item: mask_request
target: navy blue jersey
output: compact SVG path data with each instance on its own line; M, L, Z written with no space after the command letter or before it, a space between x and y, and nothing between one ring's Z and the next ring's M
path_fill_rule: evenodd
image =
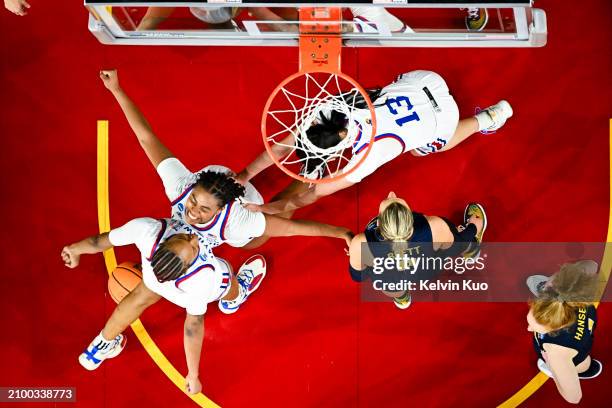
M597 316L595 307L591 305L590 306L582 307L576 309L576 321L572 326L553 332L544 334L534 333L534 347L540 358L542 358L542 353L544 350L543 345L547 343L555 344L561 346L576 350L577 354L573 359L574 366L580 364L588 357L592 347L595 327L597 320Z
M414 260L418 258L430 258L434 257L432 232L428 222L425 216L419 213L413 212L413 234L406 242L406 247L402 248L400 256L407 255L409 259L409 264L405 264L403 269L385 272L384 280L395 282L402 279L406 279L410 280L428 278L431 273L438 273L434 270L424 270L415 266ZM379 234L377 223L377 217L369 222L364 232L370 252L376 258L396 257L399 254L397 248L393 249L393 242L387 241Z

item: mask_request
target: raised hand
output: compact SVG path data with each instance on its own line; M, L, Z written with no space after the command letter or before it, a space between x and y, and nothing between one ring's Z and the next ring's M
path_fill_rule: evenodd
M117 69L112 69L110 70L101 70L99 74L100 78L107 89L112 92L120 90L120 86L118 76Z
M65 266L70 268L74 268L78 266L80 261L80 254L75 251L75 250L70 247L72 246L66 246L62 249L61 254L62 259L64 262Z
M27 15L27 11L31 6L24 0L4 0L4 4L6 9L19 16L23 16Z

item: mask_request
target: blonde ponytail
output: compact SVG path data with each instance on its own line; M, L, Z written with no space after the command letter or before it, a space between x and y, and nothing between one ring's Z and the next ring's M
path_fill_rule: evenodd
M531 310L536 322L554 331L570 326L576 322L576 307L567 302L548 297L547 297L534 300L530 302Z
M414 230L414 221L412 212L409 207L397 202L393 202L386 207L379 215L378 220L378 229L380 234L385 240L394 242L392 248L394 253L398 254L402 254L407 247L407 241L412 237Z

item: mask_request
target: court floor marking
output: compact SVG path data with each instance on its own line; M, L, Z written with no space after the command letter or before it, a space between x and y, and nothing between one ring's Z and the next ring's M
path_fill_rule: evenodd
M612 270L612 119L610 119L609 126L610 136L609 143L610 183L610 209L607 238L603 258L600 264L600 274L607 283L609 280L610 270ZM540 372L535 376L523 387L508 399L496 408L513 408L517 407L521 404L534 393L548 380L548 376ZM605 289L605 285L600 292L602 296ZM599 302L594 305L597 307Z
M97 123L97 196L99 231L102 233L110 231L109 190L109 181L108 177L109 161L109 151L108 147L109 139L109 124L107 120L99 120ZM148 333L141 321L138 319L130 325L136 336L148 354L164 373L178 388L183 393L189 397L198 405L205 408L220 407L202 393L191 395L184 392L185 379L165 356ZM117 261L112 248L103 253L106 267L109 274L117 267Z
M97 192L99 229L101 233L110 231L109 191L108 168L109 158L108 151L109 123L105 120L98 120L97 125ZM175 385L201 407L219 407L215 403L203 394L189 395L184 392L185 379L164 355L147 332L141 321L137 319L131 326L138 339L152 359ZM541 372L535 376L523 387L512 396L498 406L497 408L515 408L521 404L541 387L549 378ZM612 217L612 205L611 205L608 228L607 243L601 264L600 272L607 282L612 265ZM103 253L108 274L114 270L117 264L113 249L109 249ZM612 204L612 118L610 121L610 138L609 142L610 154L610 203Z

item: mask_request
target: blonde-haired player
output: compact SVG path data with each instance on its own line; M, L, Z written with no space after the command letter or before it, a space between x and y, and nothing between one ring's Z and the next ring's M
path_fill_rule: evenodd
M404 199L397 197L395 193L391 192L380 204L378 216L370 221L363 232L354 237L349 250L350 259L349 270L352 279L357 282L376 279L372 268L374 258L386 258L390 256L404 256L430 258L442 256L454 256L477 257L487 224L486 214L481 204L471 203L465 208L463 225L456 226L445 218L436 216L429 216L413 211ZM384 290L385 294L393 299L395 305L402 310L408 308L412 302L409 290L391 291ZM396 283L406 278L405 271L390 270L379 276L386 282ZM412 274L418 278L422 278L422 274Z
M592 269L593 262L581 261L562 265L559 271L552 276L547 284L538 291L538 297L530 302L530 308L527 315L528 331L533 332L533 344L538 357L537 365L542 372L553 379L560 394L566 401L576 404L581 400L582 394L580 380L596 378L602 371L603 364L590 356L597 322L597 315L594 303L598 284L598 276Z

